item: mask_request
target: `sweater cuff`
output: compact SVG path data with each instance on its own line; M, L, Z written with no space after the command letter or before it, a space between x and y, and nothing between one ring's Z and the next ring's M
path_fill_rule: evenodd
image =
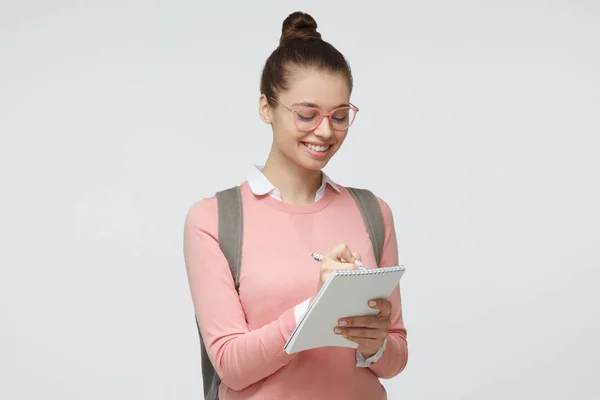
M407 361L407 347L405 338L401 337L396 337L393 334L388 336L387 348L386 349L379 360L368 367L376 375L380 378L388 379L396 375L405 368Z
M375 354L368 358L364 358L366 357L360 352L358 350L356 351L357 355L357 361L356 366L359 367L365 368L370 366L381 358L386 348L387 343L387 339L386 337L382 346Z
M283 350L286 343L291 336L296 326L296 322L294 308L290 308L283 314L279 317L276 324L274 324L275 331L272 331L272 335L269 335L271 339L263 342L266 352L274 359L282 357L291 357Z

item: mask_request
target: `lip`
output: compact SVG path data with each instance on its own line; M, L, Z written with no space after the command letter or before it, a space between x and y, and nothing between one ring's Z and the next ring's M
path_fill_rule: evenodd
M316 158L323 158L327 157L333 146L329 144L329 148L326 151L320 152L310 149L306 146L303 144L305 143L313 145L313 143L306 142L302 142L302 147L312 156ZM318 146L328 146L326 145L321 144L319 145L315 145Z

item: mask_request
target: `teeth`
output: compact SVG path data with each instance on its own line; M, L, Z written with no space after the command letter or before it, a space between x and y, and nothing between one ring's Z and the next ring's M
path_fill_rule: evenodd
M317 151L323 152L327 150L331 146L316 146L311 144L305 143L303 143L306 147L312 150Z

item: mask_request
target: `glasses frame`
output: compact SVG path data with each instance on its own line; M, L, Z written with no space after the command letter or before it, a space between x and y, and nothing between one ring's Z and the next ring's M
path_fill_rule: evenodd
M310 132L315 130L319 126L320 126L324 118L328 119L330 128L337 132L343 132L349 129L352 125L354 121L359 110L360 109L351 103L349 103L349 106L345 106L337 107L325 113L319 107L304 106L302 107L313 109L319 112L320 117L313 127L309 129L302 129L298 127L297 119L295 118L293 119L297 129L303 132ZM355 112L352 120L346 128L342 129L338 129L334 128L331 118L334 113L341 109L351 109ZM294 114L298 114L298 111L291 108L283 104L276 99L271 97L272 100Z

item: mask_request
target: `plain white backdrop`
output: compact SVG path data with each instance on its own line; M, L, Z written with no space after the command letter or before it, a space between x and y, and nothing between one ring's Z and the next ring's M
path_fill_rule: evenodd
M340 184L368 187L389 203L395 215L401 261L407 268L402 287L410 355L406 371L385 383L390 399L599 399L600 272L600 54L600 3L594 0L415 1L366 3L357 1L250 2L166 1L0 1L0 399L200 399L202 392L199 345L183 259L182 240L184 217L193 202L242 181L250 164L265 162L272 133L258 118L259 76L265 60L278 43L282 19L297 9L311 13L319 23L319 32L349 58L356 84L352 100L361 110L344 146L325 171Z

